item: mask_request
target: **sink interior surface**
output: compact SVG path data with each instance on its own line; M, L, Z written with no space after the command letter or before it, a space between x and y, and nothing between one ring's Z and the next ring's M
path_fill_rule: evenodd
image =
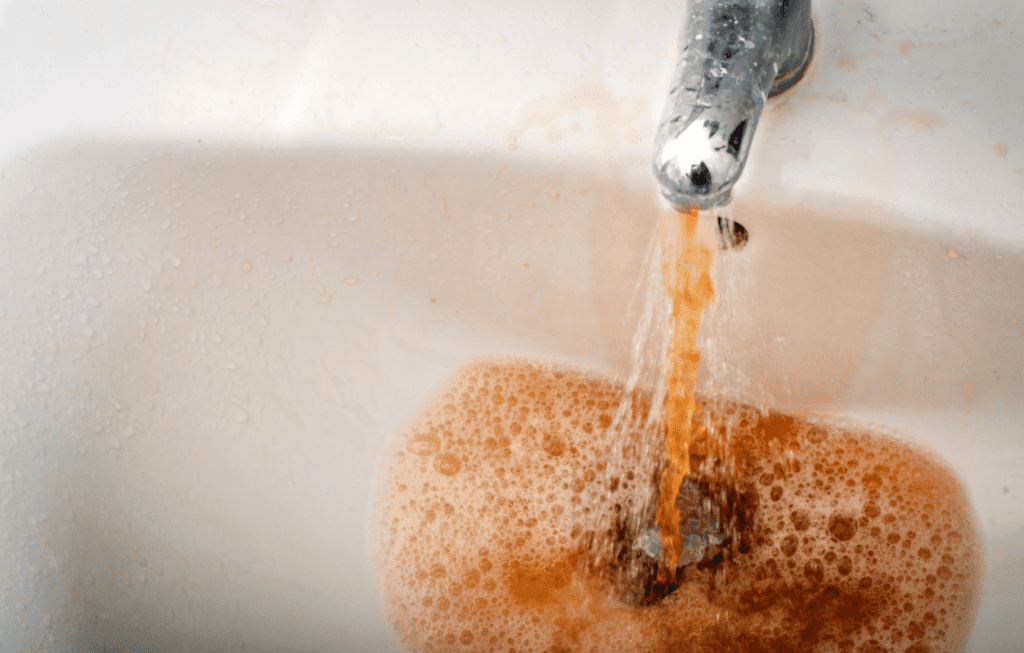
M368 536L380 453L447 374L473 356L501 353L552 358L624 376L638 311L635 296L658 212L651 180L631 184L600 159L567 165L497 154L471 155L348 139L328 146L299 142L264 145L210 138L151 140L91 137L56 141L30 149L5 166L0 205L5 227L0 256L0 528L1 604L22 606L0 614L0 633L23 642L21 650L400 650L378 605ZM851 414L918 436L946 458L963 477L985 533L987 582L970 650L990 652L1024 640L1021 612L1024 454L1019 425L1024 407L1024 262L1014 245L942 232L922 221L832 196L804 196L800 199L735 200L731 215L751 231L744 250L717 254L718 299L704 326L704 388L738 389L781 408Z

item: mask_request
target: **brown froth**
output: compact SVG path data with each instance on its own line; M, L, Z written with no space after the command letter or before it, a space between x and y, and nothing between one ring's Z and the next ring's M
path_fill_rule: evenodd
M657 483L656 474L619 474L644 444L644 434L617 434L609 428L624 391L615 381L549 364L509 359L483 359L463 366L396 444L389 456L379 496L380 549L378 559L384 605L403 642L413 651L705 651L709 653L797 651L932 653L962 650L974 615L979 587L980 545L966 495L954 473L932 453L914 444L852 426L839 426L723 402L699 401L694 420L706 426L689 444L695 478L710 479L716 460L731 459L737 490L751 511L727 556L683 570L678 588L662 600L641 605L622 602L622 589L594 558L593 542L606 534L594 525L606 524L619 538L632 537L627 530L614 531L624 512L643 508L630 502L639 485ZM729 426L728 445L716 436Z

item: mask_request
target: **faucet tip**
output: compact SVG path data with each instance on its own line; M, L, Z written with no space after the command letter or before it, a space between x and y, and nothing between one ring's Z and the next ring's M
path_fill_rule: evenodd
M672 127L668 127L654 158L654 171L662 190L663 196L678 209L694 205L700 208L710 208L724 205L731 197L731 189L743 166L741 154L744 150L744 133L750 120L747 116L741 116L734 126L729 126L730 121L712 120L696 117L682 130L672 134ZM720 113L719 118L727 118Z

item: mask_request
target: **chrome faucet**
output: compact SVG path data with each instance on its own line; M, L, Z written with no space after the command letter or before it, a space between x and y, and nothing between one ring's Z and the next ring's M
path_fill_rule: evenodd
M724 205L730 201L732 189L744 167L765 99L787 90L800 79L811 59L814 41L809 0L692 0L680 40L680 49L662 119L655 136L653 167L664 197L681 211L694 206L705 209Z

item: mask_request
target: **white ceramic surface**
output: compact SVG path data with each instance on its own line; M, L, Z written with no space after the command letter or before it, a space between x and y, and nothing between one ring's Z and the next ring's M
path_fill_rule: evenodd
M654 226L656 202L647 158L684 8L655 3L247 2L115 4L0 2L0 417L0 650L399 650L377 604L368 539L374 477L382 448L446 374L472 355L506 352L548 356L622 373L633 322L627 310ZM871 3L818 0L814 10L820 50L808 80L767 108L731 213L751 230L751 243L727 269L747 280L724 288L704 338L727 333L735 344L728 360L781 407L849 413L899 428L931 442L962 474L985 530L988 582L971 651L1022 651L1024 500L1024 133L1018 121L1024 75L1024 10L1012 2Z

